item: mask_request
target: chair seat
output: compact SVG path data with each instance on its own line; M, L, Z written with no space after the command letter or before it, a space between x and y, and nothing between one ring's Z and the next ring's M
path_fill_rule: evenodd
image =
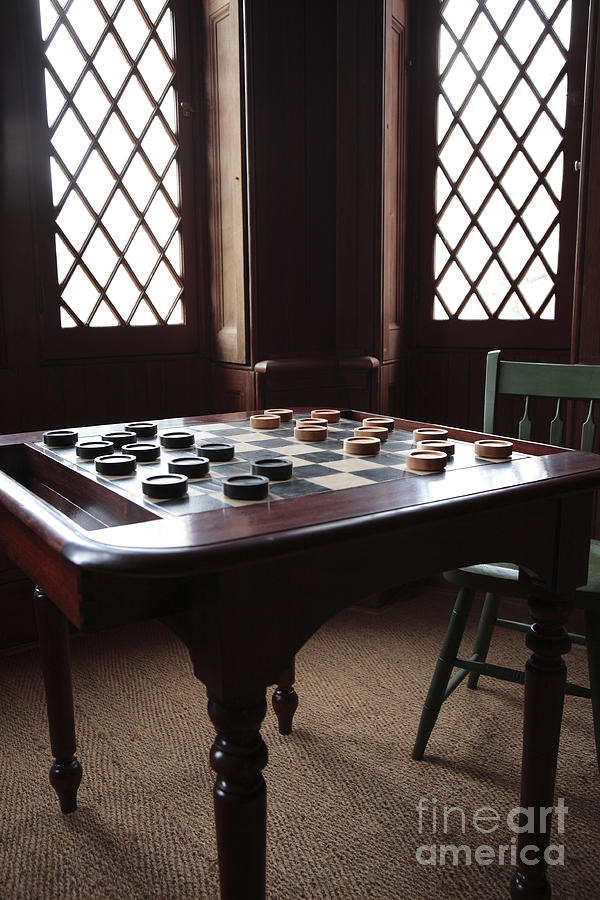
M508 563L496 563L492 564L481 564L444 572L444 578L453 584L477 591L526 599L529 595L527 580L519 581L518 567ZM590 552L587 583L575 592L574 605L581 609L597 608L600 597L600 541L592 540L590 544Z

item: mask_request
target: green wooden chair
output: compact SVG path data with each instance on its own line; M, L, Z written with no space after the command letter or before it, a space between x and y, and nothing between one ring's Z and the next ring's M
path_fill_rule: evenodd
M498 609L502 597L527 599L526 589L518 580L518 569L511 564L498 563L471 566L443 573L446 579L460 588L424 706L412 754L414 760L422 758L443 703L468 674L468 687L475 689L481 674L513 682L524 683L523 671L491 664L486 661L494 627L498 625L524 631L530 629L527 624L498 618ZM500 360L500 351L491 351L487 357L483 431L494 434L496 399L500 393L525 397L523 417L519 423L518 438L527 440L531 438L530 397L554 398L557 402L555 415L550 425L549 444L563 446L563 402L570 399L589 401L588 415L582 427L580 449L592 452L596 427L593 418L594 401L600 400L600 366L516 362ZM600 541L591 540L587 584L576 591L573 605L584 611L585 636L570 635L573 643L586 643L589 669L590 689L567 683L566 693L592 699L597 761L600 770ZM470 660L460 659L457 655L474 597L478 590L486 595ZM451 677L455 666L459 670Z

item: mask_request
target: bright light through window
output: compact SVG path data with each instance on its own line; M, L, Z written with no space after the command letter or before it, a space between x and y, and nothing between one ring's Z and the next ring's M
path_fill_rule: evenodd
M174 39L171 3L163 0L39 0L44 55L47 116L50 135L51 176L56 228L56 251L62 328L179 324L184 321L182 268L181 221L177 152Z
M437 122L436 231L434 250L435 292L433 318L439 320L508 320L553 319L555 314L555 280L558 266L559 208L561 198L567 87L566 69L572 0L500 0L445 0L441 4Z

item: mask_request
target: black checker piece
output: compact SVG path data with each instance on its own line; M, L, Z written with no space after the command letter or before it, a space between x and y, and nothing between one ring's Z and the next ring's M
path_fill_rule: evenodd
M159 459L161 451L158 444L147 442L138 442L130 444L124 444L122 450L124 453L134 455L138 462L143 463L153 462Z
M157 499L176 499L182 497L187 493L188 485L188 480L185 475L172 473L166 474L162 474L151 475L143 479L142 484L142 490L145 496Z
M132 422L134 423L129 423L125 426L125 430L135 433L138 438L149 438L157 436L158 429L157 424L150 422Z
M111 442L104 440L83 440L77 442L75 446L77 458L91 460L102 455L112 454L114 450L114 446Z
M102 455L95 458L95 465L96 471L100 474L111 476L119 476L130 475L136 471L137 461L134 455L115 453L117 454Z
M209 474L210 461L205 457L188 455L186 456L176 457L168 462L168 472L185 475L189 478L202 478Z
M247 474L228 477L223 482L223 489L225 496L235 499L244 500L258 500L263 499L267 496L269 487L269 481L267 477L259 475Z
M121 449L125 444L134 443L137 441L137 437L135 433L131 431L113 431L102 434L102 439L110 441L116 449Z
M44 444L50 447L74 447L78 440L78 432L70 429L60 429L43 433L43 440Z
M167 449L184 449L193 447L195 439L194 433L190 431L178 430L164 431L159 438L160 444Z
M196 447L198 455L208 458L212 462L221 462L233 459L235 449L233 444L219 441L204 441L199 443Z
M291 460L280 457L273 457L269 458L263 458L253 461L252 466L252 474L263 475L272 481L283 481L292 478L293 464Z

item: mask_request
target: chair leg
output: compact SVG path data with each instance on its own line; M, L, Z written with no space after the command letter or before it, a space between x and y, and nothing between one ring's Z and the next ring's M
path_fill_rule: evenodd
M589 673L596 749L598 768L600 772L600 615L586 610L584 614Z
M463 587L458 594L429 689L422 713L415 742L413 747L412 758L418 760L422 758L443 702L444 696L452 671L472 604L474 596L474 591Z
M487 593L485 599L473 648L473 655L477 654L477 659L482 662L486 661L493 632L497 618L500 600L500 596L496 594ZM475 672L470 672L467 681L467 687L474 690L478 687L479 673Z

